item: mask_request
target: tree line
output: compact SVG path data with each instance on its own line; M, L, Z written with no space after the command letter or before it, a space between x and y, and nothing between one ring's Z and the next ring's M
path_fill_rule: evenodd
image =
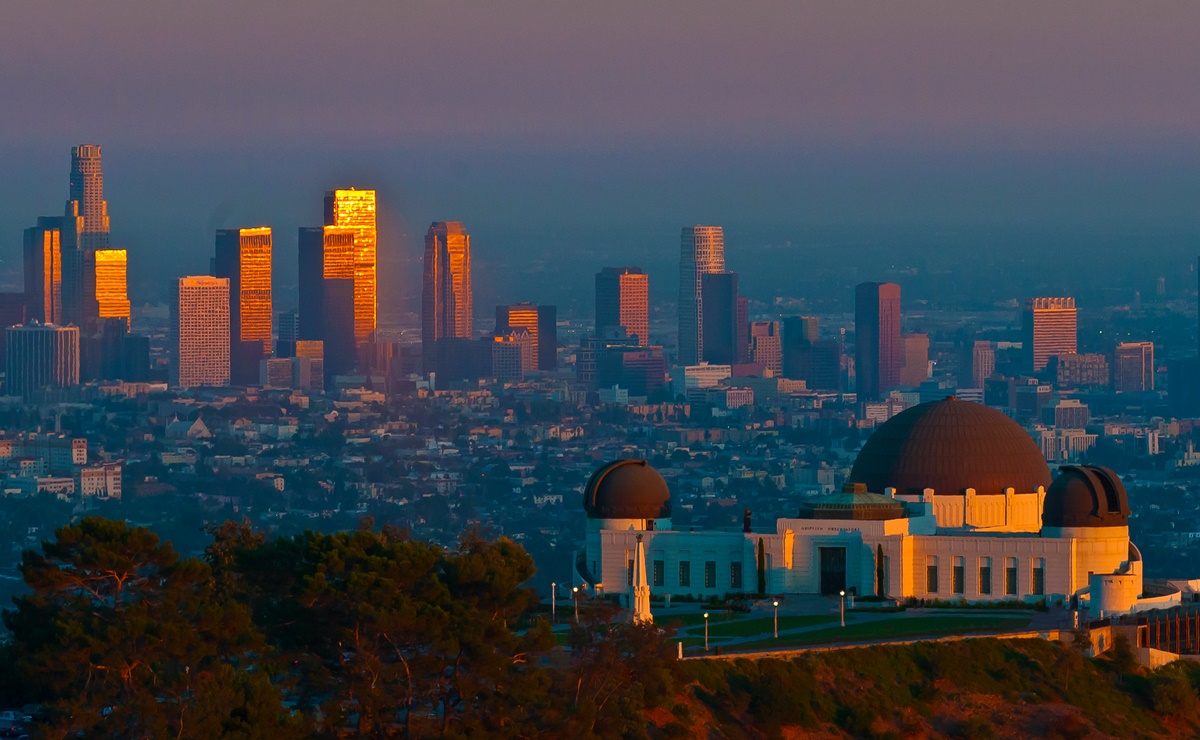
M555 639L527 582L534 572L532 559L518 544L469 531L450 549L415 540L396 528L270 538L241 522L210 529L213 540L201 558L183 558L148 529L93 516L57 530L54 539L23 555L21 571L30 592L2 615L11 635L0 648L6 671L0 690L6 705L41 702L45 713L37 728L47 736L237 738L487 736L644 735L644 709L661 705L672 695L675 664L659 631L620 620L614 610L594 604L566 637L568 650L555 649Z

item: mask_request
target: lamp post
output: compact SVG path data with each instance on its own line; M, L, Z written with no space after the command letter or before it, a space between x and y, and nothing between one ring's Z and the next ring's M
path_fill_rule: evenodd
M573 597L575 613L575 621L577 625L579 622L579 617L578 596L579 588L574 586L572 590L573 594Z
M551 587L551 598L552 620L552 624L556 623L556 582L552 582Z
M705 651L707 652L709 649L709 613L705 612L703 615L705 622L705 629L704 633L705 641Z
M843 589L839 592L840 598L840 615L841 627L845 628L845 597L846 593Z
M779 603L776 599L774 602L773 600L774 612L774 638L778 639L778 609Z

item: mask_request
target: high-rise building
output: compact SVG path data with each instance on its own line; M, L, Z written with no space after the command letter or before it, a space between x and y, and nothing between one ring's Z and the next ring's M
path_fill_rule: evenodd
M1113 389L1117 392L1133 393L1151 391L1155 390L1155 378L1156 370L1153 341L1119 343L1115 348L1112 371Z
M62 322L62 219L55 217L38 217L36 226L24 230L24 289L28 318L43 323L54 324Z
M299 330L300 320L298 311L292 310L277 313L276 318L276 337L279 342L296 342L300 337Z
M595 336L605 336L606 330L615 327L622 327L628 336L637 338L638 345L644 347L649 345L649 319L648 276L638 267L606 267L595 275Z
M428 229L425 240L422 299L422 334L423 356L427 371L436 367L436 341L443 338L456 338L471 339L473 332L473 298L471 276L470 236L461 222L435 222Z
M5 338L6 395L23 396L44 388L65 388L80 384L79 327L66 327L35 322L7 328Z
M535 305L527 302L513 305L496 307L496 318L495 335L500 336L507 335L512 329L523 328L529 332L534 363L525 370L553 371L557 365L557 314L555 306L545 305Z
M299 229L299 336L301 340L323 342L323 371L328 379L350 372L355 364L354 299L356 259L354 229L326 226Z
M811 344L817 342L819 338L819 321L817 317L807 316L799 316L795 317L786 317L783 321L784 342L800 344L805 343Z
M958 362L957 383L960 388L984 388L984 382L995 373L995 349L991 341L977 340L969 344L964 345L961 349Z
M273 312L272 289L272 231L268 226L255 228L223 229L216 232L213 270L215 277L228 279L230 292L229 321L231 382L236 385L252 385L258 383L260 361L271 355L272 319Z
M530 332L523 328L516 328L505 334L494 336L491 343L491 370L490 375L500 382L523 382L524 372L528 367L533 357Z
M228 386L230 382L230 296L229 279L210 276L189 276L178 279L176 299L172 302L172 331L170 344L171 362L171 385L183 388L199 386Z
M104 183L101 162L101 146L93 144L84 144L72 148L72 162L69 187L69 198L66 208L67 226L64 230L64 248L85 251L108 249L110 245L110 223L103 191Z
M372 190L338 189L325 193L325 225L352 229L354 234L354 298L354 338L357 345L370 340L377 327L377 237L376 192Z
M678 363L682 365L696 365L704 355L703 344L703 327L702 275L725 272L723 227L698 225L683 228L681 238L680 283L678 307L679 339L679 350Z
M131 308L127 286L127 251L122 249L107 249L94 251L97 311L99 319L122 319L127 332L130 326Z
M780 323L776 321L758 321L750 323L749 328L751 351L751 362L760 363L775 377L781 377L783 373L782 344L780 329Z
M864 282L856 286L855 319L856 345L855 364L858 396L862 399L880 399L900 384L900 370L903 364L901 333L900 287L893 283Z
M701 303L702 307L701 322L701 360L710 364L729 365L743 362L745 353L739 348L745 330L739 330L739 313L738 278L735 273L705 273L701 277Z
M929 339L927 334L903 334L901 338L903 350L899 385L907 387L918 387L929 378Z
M1023 313L1023 344L1027 370L1037 372L1043 370L1051 357L1077 353L1077 315L1074 297L1039 297L1028 300Z
M1045 370L1054 380L1054 385L1061 389L1070 389L1088 387L1108 386L1111 381L1110 369L1107 356L1097 353L1053 354L1048 360Z

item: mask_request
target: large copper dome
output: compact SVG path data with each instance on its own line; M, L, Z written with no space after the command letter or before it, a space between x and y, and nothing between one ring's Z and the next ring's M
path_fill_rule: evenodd
M1020 494L1050 486L1051 475L1040 448L1023 428L999 411L983 405L951 398L924 403L903 411L879 427L868 439L858 456L850 474L849 482L865 484L870 492L881 493L890 486L902 494L918 494L928 487L939 495L959 494L972 487L980 495L1001 494L1010 487Z
M671 517L670 493L665 479L644 459L623 459L607 463L594 472L584 490L584 508L589 518L610 519L654 519Z

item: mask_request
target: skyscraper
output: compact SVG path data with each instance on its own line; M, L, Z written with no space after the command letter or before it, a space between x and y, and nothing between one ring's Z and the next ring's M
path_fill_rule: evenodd
M461 222L435 222L428 229L425 241L422 300L422 334L423 356L427 371L434 365L436 341L443 338L471 338L473 331L473 302L471 280L470 236Z
M230 382L230 304L229 279L210 276L190 276L178 278L176 299L172 303L172 331L170 344L171 364L171 385L183 388L199 386L228 386Z
M272 232L269 227L218 230L216 234L213 267L215 277L228 279L230 293L229 322L231 382L238 385L252 385L258 382L260 361L271 355L272 317L272 253L273 245Z
M984 382L993 375L995 368L995 349L990 341L978 340L963 347L959 362L959 371L957 377L958 386L962 388L984 388Z
M72 161L66 214L69 224L64 235L65 247L82 251L108 249L110 245L110 224L103 188L104 184L101 163L101 146L93 144L84 144L72 148Z
M649 345L649 321L648 276L638 267L606 267L595 275L595 335L603 338L608 330L619 327L624 329L628 337L636 336L639 346L645 347Z
M1153 341L1119 343L1115 348L1112 372L1113 389L1118 392L1127 392L1134 393L1155 390L1155 376L1156 370Z
M55 217L38 217L37 226L26 229L24 233L24 293L29 319L48 324L56 324L62 322L62 254L61 233L62 219Z
M918 387L929 378L929 354L930 342L927 334L903 334L901 338L902 346L902 364L900 372L899 384L908 387Z
M80 380L79 331L78 327L68 327L32 322L23 325L6 328L5 342L6 395L23 396L44 388L64 388L78 385Z
M751 346L751 362L760 363L776 377L781 377L783 372L782 349L780 326L779 321L755 321L749 325L749 330Z
M496 336L506 336L512 329L524 328L529 332L534 364L525 370L553 371L557 365L557 316L556 307L551 305L535 305L527 302L519 304L496 307L496 321L495 332Z
M130 329L131 307L127 287L127 251L122 249L95 250L94 256L96 296L98 319L123 319L126 332Z
M355 364L354 301L356 259L355 232L352 228L326 226L299 229L299 340L322 342L323 372L329 378L350 372Z
M902 360L900 287L893 283L866 282L856 286L855 316L857 392L860 398L879 399L899 385Z
M736 274L722 272L702 274L701 303L702 307L701 320L701 360L713 364L730 365L744 361L738 345L742 335L739 329L738 279Z
M697 364L703 355L702 317L702 275L713 273L723 273L725 269L723 227L698 225L683 228L681 238L680 283L678 307L679 315L679 352L678 363L685 366Z
M370 340L377 327L377 239L376 190L338 189L325 193L325 225L352 229L354 234L354 337L357 345Z
M1051 357L1077 353L1077 317L1075 299L1071 297L1039 297L1028 300L1023 313L1023 339L1027 370L1034 372L1042 371Z

